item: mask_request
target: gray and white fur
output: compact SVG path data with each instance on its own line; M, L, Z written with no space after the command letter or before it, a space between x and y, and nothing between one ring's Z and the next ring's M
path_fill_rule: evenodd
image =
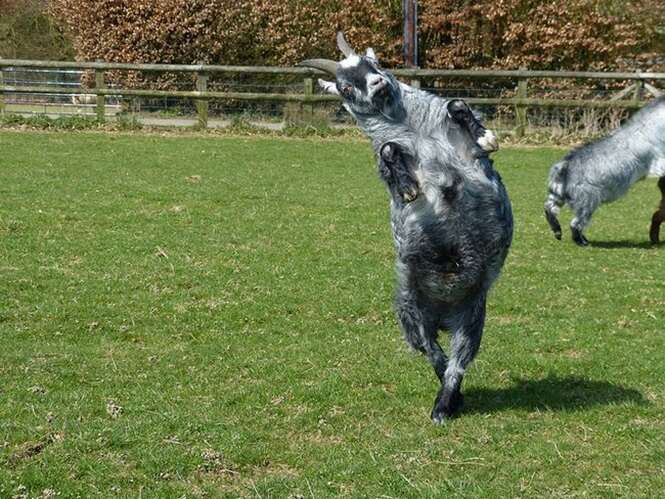
M561 240L562 230L557 218L561 205L568 204L575 216L570 224L573 242L581 246L589 245L583 231L589 224L594 211L602 204L609 203L623 196L635 182L648 176L665 177L665 97L660 97L640 110L623 125L608 136L573 150L552 166L549 176L549 194L545 202L545 216L556 238Z
M513 226L511 207L506 191L486 152L496 149L496 139L475 120L464 102L446 100L397 81L391 73L380 68L372 49L361 57L351 50L340 35L337 43L346 57L340 63L320 59L306 61L302 64L336 74L335 82L318 81L324 90L342 97L344 105L370 139L377 156L380 175L391 193L390 212L396 255L397 288L395 298L396 314L405 338L409 345L426 355L441 383L431 415L436 424L456 414L462 407L463 399L460 389L465 370L478 351L484 326L487 293L500 272L511 242ZM450 332L450 355L445 354L437 340L441 329Z

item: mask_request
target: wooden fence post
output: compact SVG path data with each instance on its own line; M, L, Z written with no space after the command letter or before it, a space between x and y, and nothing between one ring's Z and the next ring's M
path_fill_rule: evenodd
M635 81L634 89L632 99L636 102L640 102L643 91L644 85L644 81L640 79L639 79Z
M207 98L200 98L196 100L197 116L197 123L196 127L199 129L206 129L208 125L208 120L209 102ZM202 71L197 71L196 90L203 93L207 92L208 74Z
M515 137L523 137L527 126L527 110L526 106L517 103L516 108L516 120ZM517 99L527 99L527 79L523 77L519 77L517 88ZM526 67L521 67L520 70L526 70Z
M99 121L105 121L105 96L97 94L96 99L96 116ZM105 74L104 70L100 69L95 69L95 84L96 90L105 88L104 74Z
M4 91L0 91L0 116L4 115L5 109ZM0 86L1 88L4 84L3 68L1 66L0 68Z
M314 104L306 102L302 106L302 114L301 119L303 123L312 124L314 120ZM305 97L311 97L313 94L313 79L309 77L303 79L303 89Z

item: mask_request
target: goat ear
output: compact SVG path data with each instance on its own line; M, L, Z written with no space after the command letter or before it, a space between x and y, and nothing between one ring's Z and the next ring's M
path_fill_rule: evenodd
M335 83L334 82L326 81L322 79L318 79L317 83L321 89L327 93L335 95L340 95Z
M374 51L372 48L368 48L365 55L368 57L373 59L378 62L378 60Z

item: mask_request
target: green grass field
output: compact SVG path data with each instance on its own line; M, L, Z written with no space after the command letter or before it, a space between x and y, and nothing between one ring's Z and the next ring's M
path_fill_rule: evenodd
M393 258L386 194L376 175L370 148L366 141L220 137L17 132L3 131L0 140L0 497L261 497L662 497L665 479L665 248L647 245L649 220L659 198L654 179L639 182L623 200L600 209L588 234L592 247L581 249L552 237L542 215L547 170L563 149L513 149L500 151L494 158L512 198L516 222L514 243L502 276L491 295L483 345L465 380L466 407L462 416L438 428L428 418L437 387L429 363L404 345L392 312Z

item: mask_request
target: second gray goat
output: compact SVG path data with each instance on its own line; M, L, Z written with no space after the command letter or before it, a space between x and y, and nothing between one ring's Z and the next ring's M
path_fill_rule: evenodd
M562 232L557 216L561 206L567 204L576 215L570 223L573 242L584 247L589 244L583 232L590 222L594 212L600 205L614 201L624 195L635 182L648 176L665 177L665 97L659 97L639 111L622 126L606 137L573 150L552 166L549 176L549 194L545 202L545 216L556 238L561 240ZM651 232L651 242L658 243L658 229L662 220L656 212L653 218Z

